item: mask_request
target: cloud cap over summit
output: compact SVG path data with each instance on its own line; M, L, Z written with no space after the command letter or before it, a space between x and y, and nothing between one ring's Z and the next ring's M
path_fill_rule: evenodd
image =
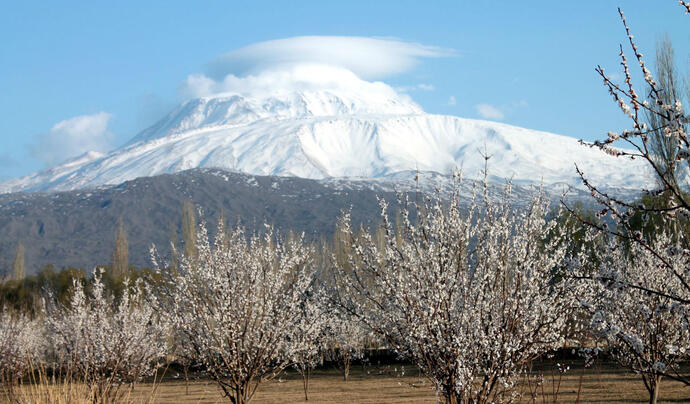
M381 38L346 36L299 36L256 43L227 53L210 63L207 74L213 79L220 80L231 74L240 76L254 74L267 70L274 70L278 67L302 64L321 64L344 68L366 80L379 79L410 70L423 58L449 57L456 54L454 50L405 41L394 38Z

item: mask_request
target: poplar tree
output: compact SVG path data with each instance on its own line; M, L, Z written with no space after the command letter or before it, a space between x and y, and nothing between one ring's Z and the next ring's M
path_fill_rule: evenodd
M184 252L186 257L197 257L196 238L196 219L194 211L194 205L189 199L183 202L183 214L182 231L184 242Z
M21 281L25 276L25 252L23 244L19 242L16 249L15 257L13 261L13 279L17 281Z
M123 223L122 218L120 218L115 240L115 248L112 255L111 268L112 274L116 279L124 276L127 272L129 267L128 256L128 244L126 232Z
M659 168L659 177L657 181L661 189L667 183L676 188L682 180L682 173L687 170L687 165L678 159L679 139L675 136L671 136L666 129L673 124L672 119L662 107L666 105L675 105L677 101L683 102L685 101L683 84L677 73L673 46L669 37L665 36L657 43L656 56L656 78L659 88L658 94L659 100L650 100L648 109L644 110L647 123L650 129L649 136L649 147L652 158ZM688 124L684 124L686 130Z

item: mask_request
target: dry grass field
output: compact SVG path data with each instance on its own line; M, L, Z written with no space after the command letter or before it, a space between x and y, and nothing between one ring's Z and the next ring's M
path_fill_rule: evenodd
M337 369L315 371L310 383L309 400L305 402L301 378L295 372L289 372L278 379L262 383L253 401L260 404L315 403L437 403L435 393L429 382L418 376L416 371L407 366L405 375L401 374L401 365L392 365L381 368L369 367L365 373L359 368L353 368L350 378L346 383ZM545 381L538 390L534 402L529 394L525 394L520 403L648 403L647 393L637 376L606 364L584 370L575 366L558 381L558 375L545 374ZM227 403L215 383L203 378L186 383L178 378L174 371L168 370L163 383L139 383L132 392L128 393L123 401L129 404L175 403L194 404ZM70 388L73 394L63 394L69 389L48 387L53 392L47 395L45 386L24 386L21 403L86 404L81 395L79 386ZM658 403L690 403L690 388L678 382L665 380ZM522 383L523 392L527 392L527 383Z
M369 374L362 374L360 369L353 369L349 382L344 382L341 375L335 370L316 371L310 383L310 399L307 403L436 403L435 394L429 382L419 378L414 370L412 375L399 376L400 372L394 372L392 367L383 373L370 369ZM538 393L536 403L576 403L581 374L582 381L579 403L639 403L648 402L647 394L641 382L635 375L607 366L597 366L582 373L582 368L571 370L562 377L556 401L553 394L555 387L550 374L545 375L546 381ZM193 381L189 383L189 394L185 393L185 382L178 380L167 380L156 387L153 403L226 403L215 384L208 380ZM266 404L305 403L301 380L297 374L289 373L283 378L264 383L260 386L253 402ZM672 403L681 403L690 402L690 387L667 379L664 383L659 402ZM151 395L151 385L138 385L132 396L135 402L147 402ZM522 403L532 403L529 397L523 397Z

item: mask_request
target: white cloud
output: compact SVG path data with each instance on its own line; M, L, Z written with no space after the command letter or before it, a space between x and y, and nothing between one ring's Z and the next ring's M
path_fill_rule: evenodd
M403 72L412 68L423 58L451 56L455 53L451 50L393 39L335 36L307 36L282 39L257 43L225 54L211 64L207 73L190 75L180 88L184 98L209 96L224 93L248 95L274 94L281 91L320 90L335 90L358 91L370 94L397 96L395 89L380 81L369 81ZM424 83L397 89L403 93L411 90L434 91L434 85Z
M365 94L384 97L398 97L396 90L382 82L371 82L360 79L352 72L343 68L314 64L299 64L288 67L281 67L280 69L263 71L257 74L240 77L231 74L226 76L223 80L215 80L204 75L190 75L183 84L181 91L184 97L202 97L226 93L237 94L259 97L279 94L285 92L316 90L333 90L344 91L354 94Z
M451 56L455 54L453 50L395 39L343 36L301 36L256 43L225 54L210 64L208 74L214 80L222 80L228 75L253 75L265 70L275 70L276 67L299 64L322 64L344 68L365 79L378 79L406 71L416 66L420 59Z
M64 120L55 124L47 133L36 135L33 144L29 147L32 155L47 165L53 165L89 151L105 152L112 147L113 135L108 130L108 124L113 115L102 111L95 114L78 116Z
M456 97L454 96L450 96L448 100L447 105L451 106L455 106L456 104Z
M481 117L485 119L498 120L502 120L504 117L504 113L498 108L489 104L482 103L475 106L477 112Z

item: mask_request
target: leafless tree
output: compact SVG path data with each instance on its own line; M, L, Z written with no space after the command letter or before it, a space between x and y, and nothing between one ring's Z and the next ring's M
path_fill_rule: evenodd
M12 266L13 266L13 274L12 276L14 280L19 281L23 280L25 276L25 250L23 244L19 242L16 248L15 255Z
M666 182L676 189L683 183L687 174L687 165L678 160L679 140L676 136L670 136L662 129L673 123L666 120L667 116L661 107L665 105L675 105L677 100L685 104L683 85L677 74L674 56L674 50L670 38L666 36L657 43L656 58L656 78L659 89L658 95L662 103L650 101L648 109L644 109L647 124L650 129L648 136L650 156L659 168L659 176L657 180L659 188L664 189ZM687 133L687 124L683 124L683 131Z
M183 204L183 209L182 232L184 244L184 253L189 258L195 257L197 252L196 249L196 231L197 226L194 205L191 201L187 200Z
M115 247L113 251L111 262L111 273L115 279L120 279L128 274L129 266L129 248L127 238L127 236L122 219L120 218L115 240Z

